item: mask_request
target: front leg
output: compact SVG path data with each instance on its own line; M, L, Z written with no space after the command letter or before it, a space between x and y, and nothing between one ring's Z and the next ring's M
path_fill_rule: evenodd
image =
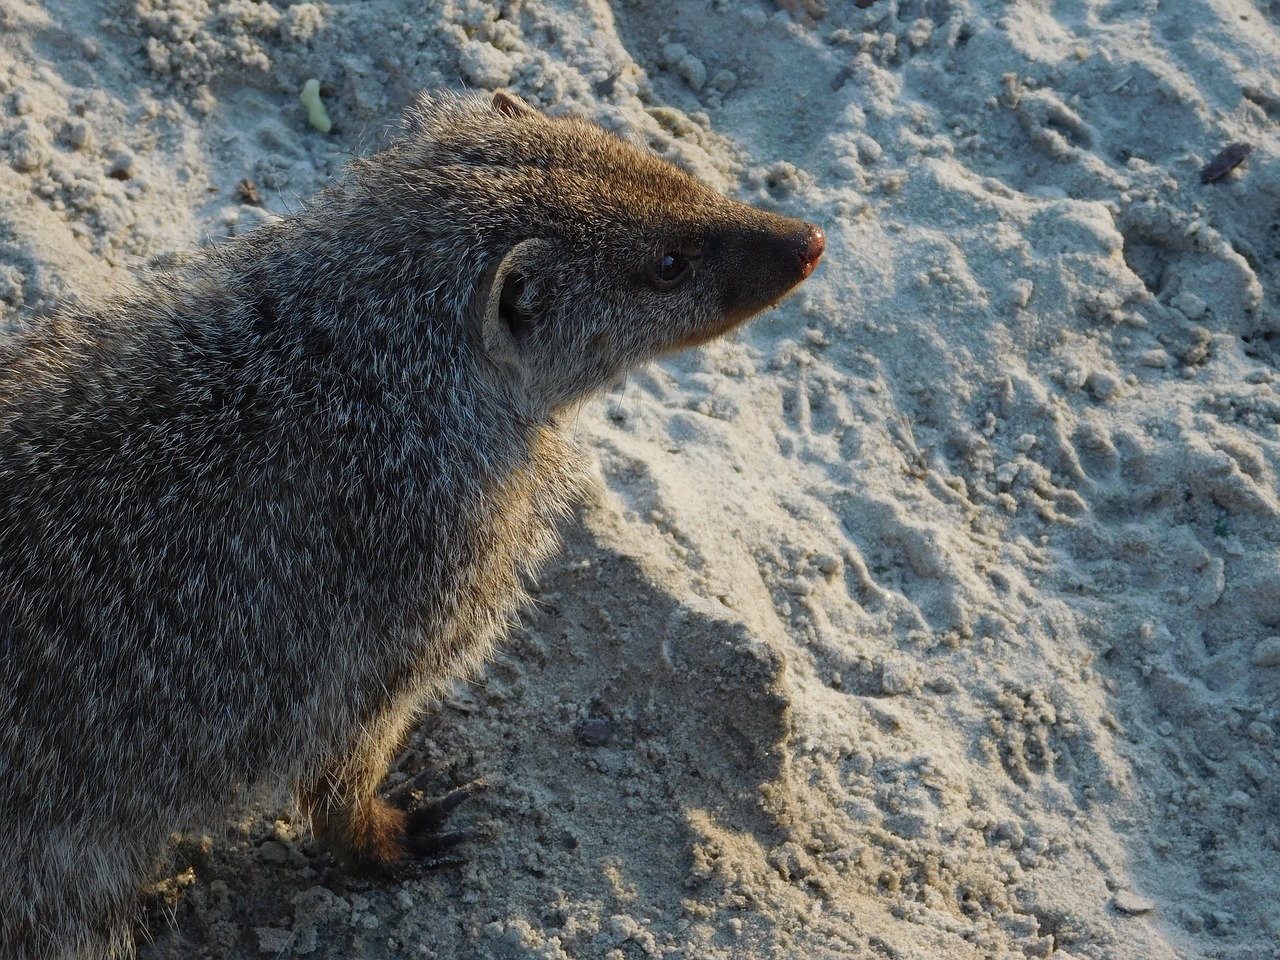
M318 841L328 850L343 869L355 873L392 874L413 865L427 869L459 863L458 858L444 855L450 847L473 836L470 831L441 831L448 814L476 790L476 783L434 799L416 803L416 791L435 778L430 770L393 793L394 803L379 795L380 786L412 720L412 711L385 712L359 734L345 755L329 765L314 782L300 790L298 799Z

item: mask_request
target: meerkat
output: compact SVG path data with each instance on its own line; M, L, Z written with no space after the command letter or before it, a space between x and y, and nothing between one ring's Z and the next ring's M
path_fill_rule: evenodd
M291 787L320 841L349 869L390 872L437 849L441 808L409 812L379 795L389 762L423 703L480 665L518 613L523 581L553 549L556 525L585 483L584 459L565 425L581 402L639 363L719 336L780 299L812 273L825 249L820 229L719 196L673 165L583 120L550 118L508 93L486 97L422 97L407 113L400 136L386 150L353 162L343 177L298 213L203 252L97 305L66 307L0 346L0 960L98 960L130 956L137 896L172 833L223 820L242 798L276 783Z

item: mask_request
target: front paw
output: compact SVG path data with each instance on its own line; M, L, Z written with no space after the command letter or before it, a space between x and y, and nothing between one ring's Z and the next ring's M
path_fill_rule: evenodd
M390 791L386 798L373 793L354 800L348 792L329 783L319 799L315 793L301 795L303 804L310 815L314 835L347 873L390 876L457 865L464 861L448 850L479 835L472 829L444 831L445 821L454 809L485 786L480 780L436 797L423 795L438 778L438 770L432 769Z
M411 869L429 870L458 865L464 862L463 857L447 852L459 844L480 837L480 832L473 828L450 830L443 829L450 814L465 801L488 787L483 780L477 780L438 796L429 795L430 788L439 778L439 771L432 767L388 794L390 801L402 808L405 813L404 839L405 851Z

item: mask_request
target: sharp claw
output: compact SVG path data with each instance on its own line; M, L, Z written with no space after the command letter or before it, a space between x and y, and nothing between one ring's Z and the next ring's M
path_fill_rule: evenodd
M411 873L432 871L463 866L466 862L465 858L455 855L434 857L426 857L415 859L409 868Z
M386 799L394 805L403 808L411 801L413 793L423 790L439 779L444 769L438 765L432 765L413 777L399 784L386 793Z
M443 859L430 856L475 839L481 836L480 832L469 828L463 828L455 831L410 835L409 845L416 858L423 859ZM464 862L462 857L455 857L458 863Z
M443 823L448 816L461 804L487 786L483 781L475 781L441 796L426 801L409 812L408 829L412 835L427 832Z
M422 805L422 809L431 809L442 818L446 816L467 799L487 788L487 784L478 780L456 789L441 797L436 798Z

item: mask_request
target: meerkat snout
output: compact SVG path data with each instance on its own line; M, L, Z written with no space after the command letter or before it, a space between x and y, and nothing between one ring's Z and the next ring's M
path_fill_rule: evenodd
M800 263L800 280L807 279L817 266L825 250L825 234L821 229L812 224L806 224L807 229L802 240L795 250L795 254Z

